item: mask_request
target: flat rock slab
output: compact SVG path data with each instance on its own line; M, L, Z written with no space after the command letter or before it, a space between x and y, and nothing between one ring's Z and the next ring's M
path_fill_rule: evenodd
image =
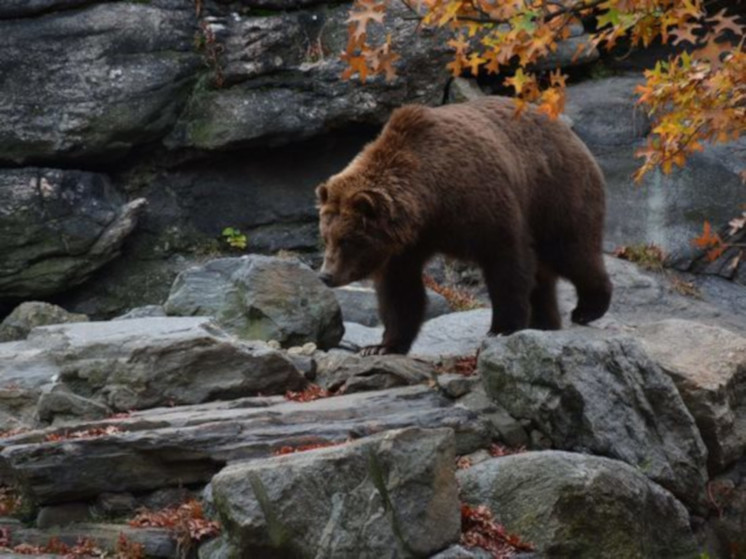
M601 559L635 558L676 559L697 557L697 548L686 509L667 491L653 483L635 468L615 460L566 452L546 451L524 453L489 460L457 473L463 501L473 506L487 505L507 530L534 544L541 557L591 557Z
M707 478L706 463L707 451L696 425L671 379L649 358L637 341L627 336L610 335L588 329L557 332L523 331L508 337L489 339L484 344L478 364L487 392L515 418L530 420L533 427L545 436L555 448L597 454L621 460L635 467L688 503L700 503Z
M169 405L193 404L217 399L283 392L302 388L307 382L289 358L261 342L241 342L219 329L207 317L148 318L119 321L78 323L35 328L24 343L0 344L0 407L3 393L9 395L14 389L34 404L45 386L40 402L42 417L51 422L57 414L90 418L100 416L100 412L89 415L86 410L103 408L115 412ZM63 396L69 405L61 405ZM90 401L88 405L81 398Z
M331 351L316 357L317 369L317 375L316 382L328 390L346 393L389 388L400 386L424 383L435 379L434 367L431 362L402 355L362 356L344 351Z
M414 356L430 358L436 358L474 354L478 350L490 327L491 315L491 309L486 308L468 311L456 312L439 316L425 322L409 353ZM360 324L345 322L345 335L341 344L353 349L380 343L383 332L383 327L367 327Z
M214 502L234 556L249 557L309 556L330 558L375 557L425 557L457 541L460 534L460 508L456 481L453 431L449 429L428 430L405 429L388 432L340 446L233 465L220 472L212 481ZM335 472L334 484L329 483L330 472Z
M53 537L67 545L74 546L82 539L91 539L99 549L112 551L116 549L117 541L121 534L130 542L141 544L148 558L171 558L177 556L177 544L167 529L155 528L134 528L127 525L82 523L64 527L58 527L48 531L31 528L25 526L19 522L7 519L0 519L0 529L7 529L10 533L10 547L25 544L44 546ZM14 555L1 552L2 557L13 557ZM59 559L61 555L48 555L52 557ZM28 557L28 555L18 555L18 557Z
M387 430L408 427L436 428L451 427L456 435L456 452L464 455L486 445L489 440L488 427L474 413L452 403L437 391L423 385L373 392L357 393L302 403L287 401L280 397L254 398L136 412L126 418L80 424L74 428L79 431L117 426L122 432L94 438L45 441L50 435L63 434L74 429L37 431L0 440L0 476L7 482L16 483L32 502L43 504L84 500L105 492L131 492L186 485L206 483L229 462L266 457L283 447L323 442L341 442Z
M746 339L727 330L690 321L672 319L639 327L636 333L648 353L674 381L686 404L697 423L709 452L708 462L711 472L718 473L741 457L746 447Z

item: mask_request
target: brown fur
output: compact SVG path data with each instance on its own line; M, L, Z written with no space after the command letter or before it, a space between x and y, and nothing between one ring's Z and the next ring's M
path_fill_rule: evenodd
M467 103L441 107L405 106L395 111L378 138L370 144L342 171L317 188L322 234L326 247L321 277L330 285L341 285L368 277L375 278L380 313L385 329L382 345L366 348L365 353L407 353L423 320L426 297L421 276L423 265L436 252L475 262L481 266L493 305L491 334L508 334L524 328L558 329L562 326L556 300L556 281L559 276L569 279L578 291L578 304L572 314L573 321L584 324L602 316L608 308L612 289L601 258L604 211L604 183L602 174L587 148L566 125L530 110L517 119L510 99L491 97Z

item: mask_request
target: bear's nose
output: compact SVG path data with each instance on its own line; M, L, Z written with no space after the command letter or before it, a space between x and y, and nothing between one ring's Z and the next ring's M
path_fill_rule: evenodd
M332 275L328 273L324 272L321 272L318 277L321 281L326 285L330 287L332 286Z

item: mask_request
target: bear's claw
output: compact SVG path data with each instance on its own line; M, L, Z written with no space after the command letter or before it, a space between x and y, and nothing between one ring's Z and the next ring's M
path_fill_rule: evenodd
M398 348L389 345L383 344L379 344L377 345L372 345L363 347L360 351L360 355L364 356L377 355L397 354L401 354L406 353L406 351L402 351Z
M372 345L363 347L360 351L361 356L382 355L388 353L387 346L381 344L377 345Z

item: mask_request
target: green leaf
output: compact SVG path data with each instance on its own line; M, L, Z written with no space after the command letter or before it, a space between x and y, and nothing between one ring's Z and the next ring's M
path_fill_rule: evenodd
M607 25L611 25L612 27L616 27L620 22L620 15L618 10L614 8L609 8L609 10L597 18L597 25L599 29Z

